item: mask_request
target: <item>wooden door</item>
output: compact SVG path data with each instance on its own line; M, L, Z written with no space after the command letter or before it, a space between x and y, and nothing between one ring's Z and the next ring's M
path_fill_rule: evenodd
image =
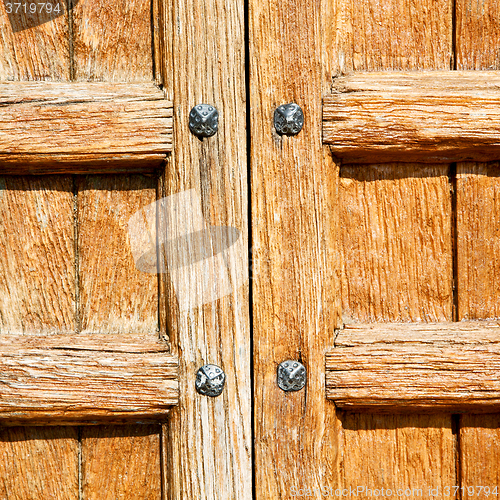
M3 390L0 400L0 499L269 499L347 497L487 498L498 493L498 389L488 364L498 367L496 323L457 323L497 318L497 183L496 106L499 75L475 76L461 71L498 69L496 2L376 0L148 1L57 0L31 14L29 3L0 5L0 320ZM140 225L143 249L153 250L150 273L138 264L128 223L161 200L172 200L184 193L193 204L182 206L190 225L198 208L206 225L237 229L238 253L222 252L222 264L199 276L212 286L227 272L230 288L212 300L193 305L199 286L180 299L173 272L161 268L162 213ZM219 132L203 141L188 130L190 108L206 102L220 110ZM305 118L303 130L294 137L280 136L272 126L275 107L291 101L301 105ZM208 362L224 368L227 382L220 397L206 397L195 391L196 370ZM308 371L305 389L284 393L276 383L276 367L286 359L302 361ZM459 369L468 379L427 392L462 355ZM32 385L27 386L11 368L22 364ZM200 249L187 247L186 263L198 262ZM424 385L411 395L404 377ZM251 280L245 277L249 246ZM384 377L372 367L376 354ZM101 375L110 358L119 361Z

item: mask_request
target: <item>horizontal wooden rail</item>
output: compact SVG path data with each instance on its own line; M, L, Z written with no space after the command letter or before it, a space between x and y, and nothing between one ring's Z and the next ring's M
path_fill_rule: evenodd
M326 354L326 394L339 408L351 410L366 410L394 412L420 411L433 412L448 410L458 412L466 411L489 412L500 410L500 323L471 322L467 323L423 324L382 324L347 326L336 336L335 347Z
M333 94L324 99L323 141L330 144L333 154L346 162L374 163L391 161L428 162L483 161L500 160L500 71L427 71L423 72L390 72L358 73L334 79Z
M178 403L177 359L169 354L168 345L152 335L77 334L49 335L5 335L0 336L0 425L35 424L120 423L126 421L157 421L165 418L171 406Z
M73 173L123 171L148 171L160 166L172 148L172 104L164 99L163 92L152 84L66 83L40 82L0 82L0 172L13 174L63 172Z

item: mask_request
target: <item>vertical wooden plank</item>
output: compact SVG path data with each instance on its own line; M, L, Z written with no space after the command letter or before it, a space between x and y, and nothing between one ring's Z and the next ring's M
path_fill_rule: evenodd
M77 2L73 1L73 40L74 62L74 78L79 81L138 82L151 81L153 77L153 65L151 19L151 2L144 0L118 0L110 2L99 0L81 0Z
M500 5L494 0L456 0L456 58L457 70L495 70L500 69L500 55L498 51L498 40L500 33Z
M88 176L77 179L78 212L79 327L83 332L115 333L129 331L158 334L158 279L156 275L142 272L136 268L128 232L128 221L136 212L156 199L156 177L135 175L111 175L107 176ZM81 0L73 3L73 73L77 81L113 81L118 82L151 81L153 77L153 62L151 24L151 2L147 0L122 0L114 3L95 0ZM132 498L161 499L161 474L160 427L145 427L138 425L121 428L109 426L96 428L81 428L83 498L96 498L125 499Z
M341 169L340 194L343 255L342 296L344 321L440 321L452 319L452 208L448 166L408 164L344 165ZM375 416L345 413L340 415L343 430L340 441L340 467L342 488L356 488L359 484L375 488L440 488L455 484L455 444L450 415ZM342 2L336 25L342 28L337 39L338 71L403 69L408 70L452 68L452 2L448 0L414 2L405 0L364 0L360 2ZM435 468L422 466L435 463Z
M40 177L0 177L0 332L43 333L73 331L75 326L75 299L73 186L70 178L57 176ZM73 428L35 428L6 428L0 432L0 497L31 499L46 497L63 500L76 500L78 496L78 448L77 431ZM67 11L65 5L61 5L62 15L57 17L42 15L8 14L4 1L0 6L0 80L68 80L70 66Z
M56 0L49 3L62 13L58 17L55 13L48 13L46 7L37 6L37 14L24 13L23 9L13 5L9 8L5 2L0 3L0 79L5 81L30 80L68 81L70 74L70 58L68 28L68 18L66 2Z
M332 54L327 51L332 42L334 3L327 0L314 2L273 0L266 2L251 0L249 5L251 154L251 172L254 357L255 482L257 499L289 499L305 488L315 492L312 496L320 499L322 487L335 487L338 483L338 425L334 405L325 398L324 351L334 340L334 329L340 326L340 262L338 254L338 167L322 144L321 129L321 99L330 87ZM294 137L278 136L273 127L273 114L278 105L296 101L304 111L305 120L303 130ZM286 359L301 360L308 370L305 390L285 394L276 383L276 369Z
M61 500L78 500L78 456L77 449L78 445L76 428L68 427L13 427L0 430L0 497L28 500L38 500L42 498L47 498Z
M500 318L499 297L500 268L497 259L500 237L498 230L500 214L500 179L498 162L488 164L482 163L457 163L456 195L457 217L457 265L458 319ZM483 70L500 68L498 48L498 37L500 30L499 4L493 0L456 0L456 38L457 70ZM460 483L464 488L462 499L477 498L477 491L467 490L468 486L482 485L494 488L499 486L499 459L496 452L500 445L499 415L476 415L464 414L460 420Z
M87 427L83 429L84 435L82 442L82 456L84 460L82 468L82 498L86 500L128 500L132 499L151 500L161 500L160 434L158 425L128 425L126 426L107 426Z
M168 308L166 318L173 349L180 357L180 401L178 407L172 410L168 424L165 428L167 499L252 500L250 348L248 285L247 158L246 154L244 2L219 0L163 1L167 39L162 69L174 68L163 74L167 95L174 99L174 152L165 172L163 195L180 202L180 217L170 219L168 230L179 235L207 225L231 227L240 234L237 241L206 259L196 260L196 246L184 250L192 262L181 272L167 275ZM211 104L219 110L219 131L213 137L201 140L190 133L188 126L190 108L201 103ZM220 397L212 398L198 394L195 389L196 371L207 362L219 365L226 372L226 385Z

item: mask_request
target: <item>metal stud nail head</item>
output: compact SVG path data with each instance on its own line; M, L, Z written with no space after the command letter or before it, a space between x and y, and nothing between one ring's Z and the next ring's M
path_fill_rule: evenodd
M301 130L304 124L304 115L300 106L295 103L287 103L289 104L284 104L277 107L274 114L274 126L277 133L281 135L292 136L297 135Z
M213 136L218 131L218 122L219 114L217 110L214 106L207 104L198 104L191 109L189 116L189 127L192 133L200 138Z
M292 360L286 360L279 365L277 371L277 382L279 387L286 392L299 391L306 385L306 368L302 363Z
M201 367L197 372L195 386L198 393L212 397L217 397L222 393L225 383L225 373L218 365L208 364Z

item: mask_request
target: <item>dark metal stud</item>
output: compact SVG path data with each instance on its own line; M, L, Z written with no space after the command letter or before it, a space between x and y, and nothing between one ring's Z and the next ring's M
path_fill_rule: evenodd
M304 123L304 115L300 106L295 103L290 103L288 104L281 105L275 110L274 117L274 126L277 133L281 135L294 136L300 132Z
M214 106L206 104L199 104L191 109L189 116L189 128L193 134L199 137L211 137L218 131L218 121L219 115L217 110Z
M222 393L225 383L225 372L217 365L208 364L201 367L197 372L195 386L198 393L212 397L217 397Z
M306 385L306 369L302 363L292 360L283 361L278 367L277 374L277 382L279 387L286 392L299 391Z

